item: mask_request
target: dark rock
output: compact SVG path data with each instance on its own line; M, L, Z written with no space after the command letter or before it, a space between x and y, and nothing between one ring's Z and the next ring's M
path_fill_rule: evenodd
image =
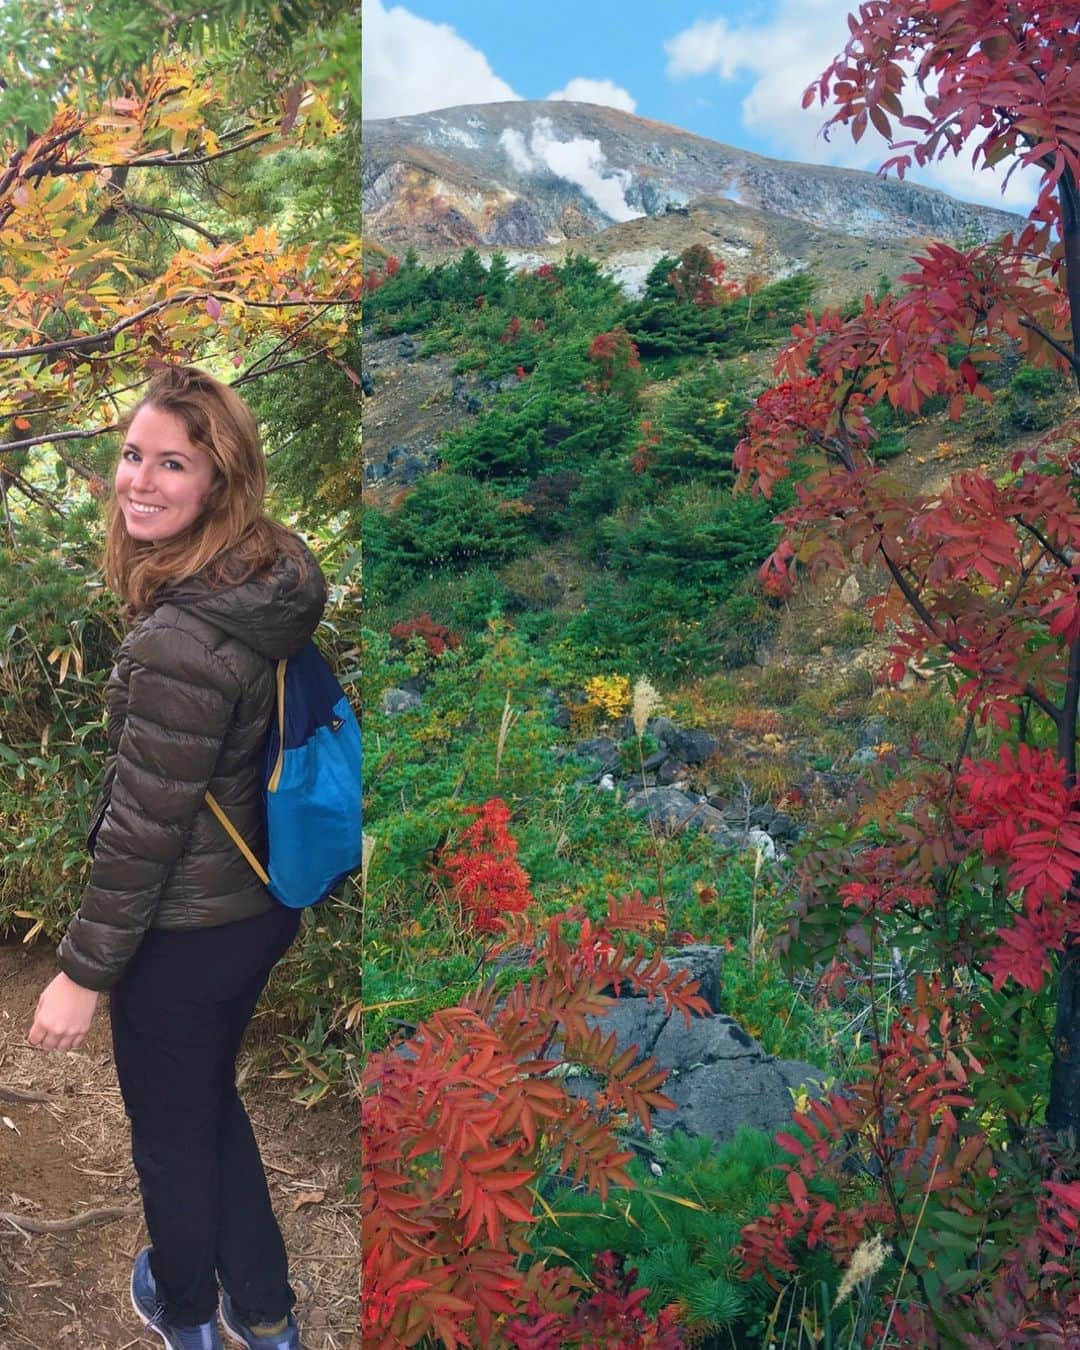
M664 957L666 964L673 970L685 970L699 982L699 992L714 1013L719 1011L721 1006L722 978L724 952L722 947L706 944L693 944L682 948L676 953Z
M670 747L669 737L675 737L679 734L678 729L673 721L665 716L660 716L647 720L646 732L654 737L662 745Z
M599 771L610 772L618 770L621 766L621 758L618 744L610 737L601 736L579 742L574 748L574 753L579 757L594 764Z
M794 842L801 834L801 827L786 813L778 811L770 804L766 803L754 807L749 813L747 820L748 827L764 830L774 840L781 842Z
M657 782L664 786L673 784L679 780L684 779L689 771L686 763L672 757L666 757L657 772Z
M791 817L783 812L775 812L771 822L765 827L772 838L779 842L788 843L797 841L802 832L802 827Z
M660 767L669 757L667 749L661 749L644 758L641 767L645 772L651 772L659 769Z
M417 353L417 346L415 341L410 335L403 335L398 346L398 357L405 359L412 359Z
M362 393L366 396L372 396L375 391L375 385L373 377L368 370L362 368L361 375L361 387Z
M415 453L402 462L395 476L398 481L405 485L410 486L416 482L422 477L434 471L437 466L426 456Z
M699 729L675 730L674 734L669 733L664 740L671 752L689 764L702 764L720 749L720 740L709 732Z
M738 836L730 829L721 813L704 800L695 800L682 791L673 787L649 787L635 793L627 800L626 809L632 812L646 810L649 820L673 832L689 827L705 830L718 844L732 846L738 843Z
M384 480L390 476L390 466L384 463L369 463L364 465L364 478L365 484L372 485Z

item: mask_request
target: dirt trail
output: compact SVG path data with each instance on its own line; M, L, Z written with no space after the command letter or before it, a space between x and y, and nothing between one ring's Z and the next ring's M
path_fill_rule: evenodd
M143 1333L129 1305L128 1283L132 1258L146 1241L135 1175L130 1160L128 1129L112 1067L107 1006L103 1001L85 1046L75 1053L44 1055L28 1047L25 1036L40 989L56 971L52 950L0 944L0 1350L125 1350L162 1345L157 1337ZM356 1350L359 1204L345 1189L358 1168L356 1110L336 1105L307 1111L291 1102L289 1084L256 1075L242 1091L266 1162L271 1192L289 1251L304 1350ZM26 1233L14 1226L21 1215L31 1220L61 1220L98 1208L121 1208L124 1216L59 1232ZM20 1093L44 1094L42 1102L12 1100ZM248 1066L241 1051L241 1082Z

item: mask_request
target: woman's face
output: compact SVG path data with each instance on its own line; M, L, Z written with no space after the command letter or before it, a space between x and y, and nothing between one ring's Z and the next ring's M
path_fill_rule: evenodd
M214 480L215 470L209 455L190 441L185 425L177 415L145 404L137 412L129 428L115 475L115 489L129 536L139 541L158 542L174 537L197 520Z

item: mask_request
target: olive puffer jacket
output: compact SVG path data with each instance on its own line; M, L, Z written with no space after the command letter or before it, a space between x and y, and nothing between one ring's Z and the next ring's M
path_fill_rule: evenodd
M311 638L326 604L326 586L315 559L307 553L306 577L295 560L283 554L266 575L213 593L197 578L159 591L155 609L125 635L106 689L109 750L88 844L95 858L81 904L58 948L59 967L77 984L96 991L110 988L120 977L148 928L183 929L210 927L262 913L276 904L203 800L210 790L259 859L266 860L261 798L264 741L275 701L274 660L293 655Z

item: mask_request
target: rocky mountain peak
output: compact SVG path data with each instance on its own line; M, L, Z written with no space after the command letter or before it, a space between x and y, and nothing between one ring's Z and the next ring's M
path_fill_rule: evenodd
M363 192L366 234L387 246L437 250L479 246L520 249L564 245L634 219L680 213L700 198L722 199L737 207L801 222L820 230L875 240L969 237L982 240L1017 227L1020 217L1006 211L959 202L938 191L865 172L775 160L606 106L558 101L515 101L456 107L418 115L364 122Z

